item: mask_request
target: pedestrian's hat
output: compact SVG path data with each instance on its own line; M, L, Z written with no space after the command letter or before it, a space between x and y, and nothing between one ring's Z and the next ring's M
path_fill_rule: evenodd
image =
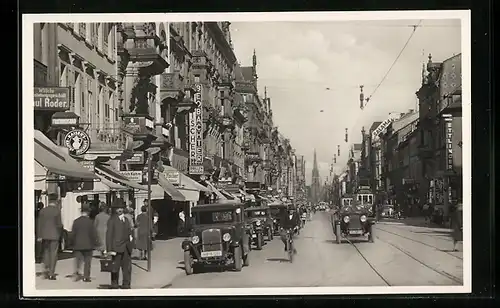
M115 199L111 205L112 208L125 208L126 206L126 205L123 199L122 198L118 198L116 199Z

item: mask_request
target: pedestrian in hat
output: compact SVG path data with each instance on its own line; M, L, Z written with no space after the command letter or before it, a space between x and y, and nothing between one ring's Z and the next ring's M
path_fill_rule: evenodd
M149 223L149 216L147 211L148 207L143 205L141 208L141 214L138 215L136 220L137 222L137 228L136 249L138 249L140 253L140 260L147 260L147 252L151 244L149 240L149 236L152 230L152 224Z
M117 268L111 272L111 288L119 288L119 270L122 270L123 279L121 287L124 289L130 289L131 285L131 276L132 268L131 255L133 248L132 242L133 238L132 233L132 229L129 222L125 217L124 213L125 203L122 198L118 198L111 205L113 213L108 221L106 236L106 245L108 254L112 256L114 264L117 264Z
M90 282L91 264L93 255L93 251L96 246L98 239L97 232L93 222L90 218L91 206L86 202L84 202L81 207L81 216L74 220L71 234L73 246L73 252L75 260L75 268L74 277L76 282L82 278L80 271L83 262L83 282Z
M50 194L49 196L48 206L41 209L39 213L38 224L38 231L37 233L38 237L37 241L42 243L43 256L45 268L45 276L50 280L56 280L55 271L58 255L59 245L63 228L60 209L57 202L58 195Z

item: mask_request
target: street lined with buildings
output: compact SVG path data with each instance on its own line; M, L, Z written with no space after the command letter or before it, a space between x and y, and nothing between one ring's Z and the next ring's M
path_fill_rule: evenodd
M448 286L464 284L462 237L462 54L457 54L437 63L430 54L421 71L421 84L415 84L417 106L412 110L391 113L362 128L360 136L350 136L346 127L344 141L331 140L329 131L322 137L334 154L328 176L319 172L323 154L312 144L298 145L278 127L275 105L289 102L273 100L272 91L259 85L259 52L243 55L252 65L243 66L234 51L230 21L211 22L35 23L34 28L34 182L35 234L28 234L34 240L36 269L35 288L39 290L91 289L305 287L364 286ZM359 100L362 112L374 94L366 96L361 85ZM90 274L75 267L75 260L91 268Z

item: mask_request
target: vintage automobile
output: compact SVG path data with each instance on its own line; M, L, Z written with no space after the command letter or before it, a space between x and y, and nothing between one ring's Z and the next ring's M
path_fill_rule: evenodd
M257 207L250 207L245 209L246 214L248 222L252 224L252 241L257 248L257 249L261 249L264 244L264 236L266 236L269 241L273 240L273 220L271 216L270 208L266 206L259 206Z
M276 203L274 204L270 204L269 206L271 214L271 218L273 219L273 229L274 235L279 235L280 229L280 219L281 219L280 215L280 211L283 209L287 210L287 205L286 205L282 203Z
M250 240L246 228L246 223L244 213L244 205L236 201L232 202L201 205L196 206L191 209L192 215L190 223L190 231L191 237L183 241L181 245L184 252L184 261L185 271L187 275L193 274L200 266L209 265L214 265L224 267L231 266L237 271L241 271L242 267L249 265Z
M334 233L336 237L336 243L340 244L343 237L356 237L367 236L368 241L372 243L374 242L373 225L376 220L369 216L369 212L366 206L362 205L355 201L354 204L343 206L333 215L333 221Z

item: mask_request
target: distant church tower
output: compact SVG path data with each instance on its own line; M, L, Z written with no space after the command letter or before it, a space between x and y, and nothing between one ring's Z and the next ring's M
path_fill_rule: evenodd
M317 163L316 150L314 150L314 156L312 173L311 192L311 202L315 204L321 201L321 186L319 172Z

